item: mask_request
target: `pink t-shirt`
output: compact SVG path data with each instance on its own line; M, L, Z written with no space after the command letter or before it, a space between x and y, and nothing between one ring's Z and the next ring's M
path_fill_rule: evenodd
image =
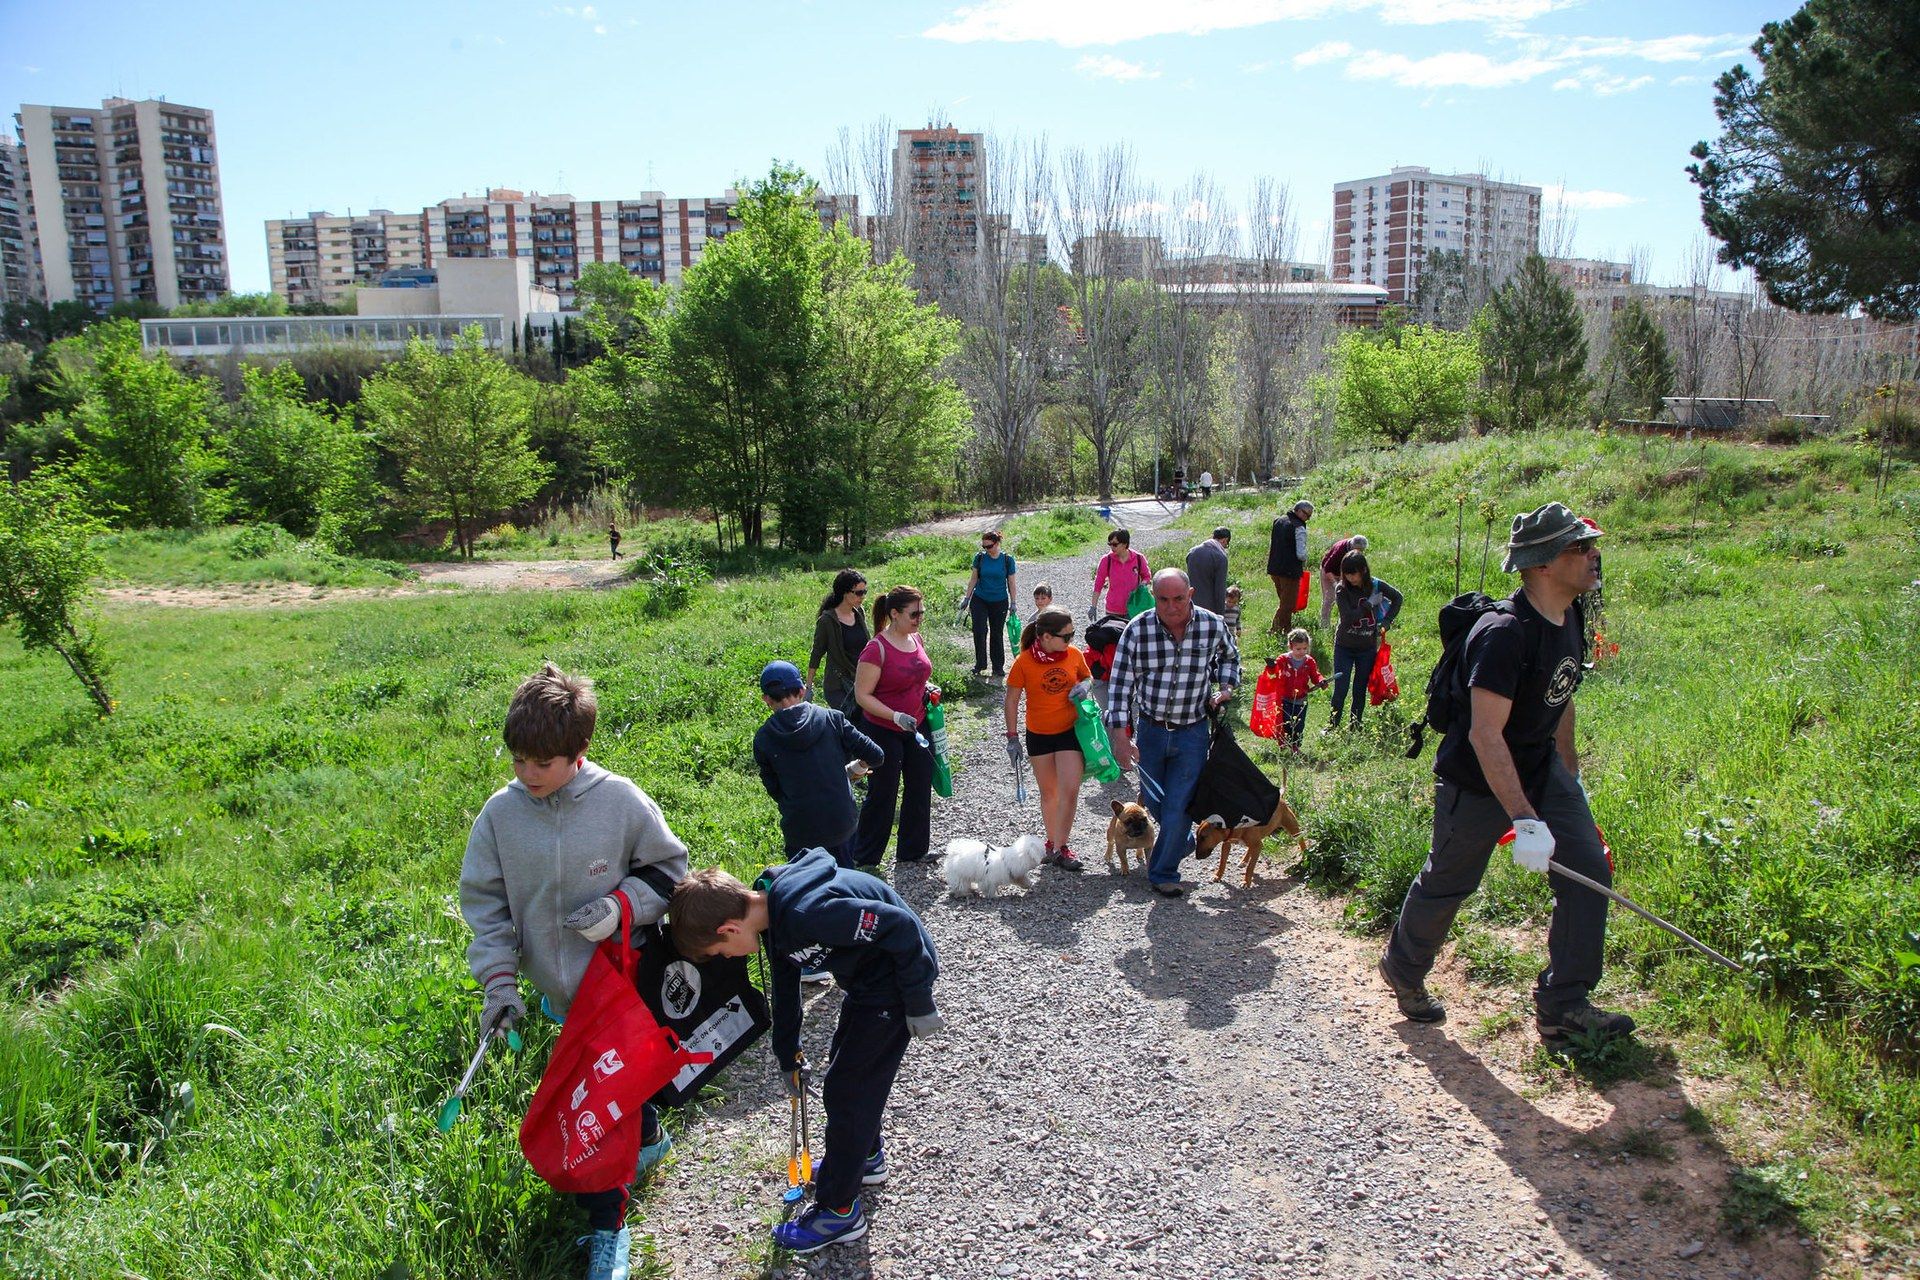
M917 722L924 718L924 697L932 666L920 638L914 635L912 651L904 651L879 636L875 636L860 653L859 663L880 667L880 676L873 695L891 710L906 713ZM865 717L874 724L898 731L891 720L877 720L868 712Z
M1149 571L1146 560L1141 553L1130 549L1126 559L1117 559L1112 551L1103 555L1098 563L1095 584L1097 592L1104 583L1105 588L1104 607L1106 613L1125 616L1127 612L1127 600L1137 586L1148 580Z

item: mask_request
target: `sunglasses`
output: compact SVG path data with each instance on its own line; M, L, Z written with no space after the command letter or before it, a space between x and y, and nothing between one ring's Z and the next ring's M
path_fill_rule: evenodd
M1074 638L1075 632L1070 629L1062 632L1044 633L1042 634L1047 635L1069 642Z
M864 587L853 589L850 594L859 597L865 597L868 593L868 589Z
M1582 539L1569 544L1565 552L1584 556L1593 552L1597 549L1598 544L1596 539Z
M910 618L917 619L923 617L925 613L924 609L907 611L906 615Z

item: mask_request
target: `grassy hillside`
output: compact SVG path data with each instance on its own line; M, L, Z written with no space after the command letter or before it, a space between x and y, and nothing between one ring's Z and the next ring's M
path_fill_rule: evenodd
M1329 702L1318 694L1310 712L1312 874L1323 887L1347 893L1355 927L1384 930L1425 856L1431 816L1432 739L1418 763L1402 756L1438 647L1434 613L1455 591L1456 514L1464 498L1462 589L1479 586L1485 531L1479 504L1495 504L1487 589L1502 594L1516 584L1498 570L1509 515L1559 497L1605 526L1606 633L1621 649L1589 675L1578 698L1578 738L1594 810L1616 853L1620 888L1749 965L1745 978L1713 968L1638 918L1613 913L1604 999L1624 1000L1656 1035L1692 1037L1691 1069L1750 1075L1755 1095L1811 1096L1818 1107L1779 1135L1780 1184L1816 1219L1879 1218L1875 1228L1911 1237L1897 1204L1920 1189L1920 702L1920 491L1911 466L1898 467L1885 498L1875 498L1873 451L1833 441L1783 449L1583 434L1492 440L1349 457L1310 476L1299 493L1315 500L1314 547L1351 532L1367 533L1374 572L1404 591L1408 604L1392 636L1404 701L1370 711L1364 732L1321 737ZM1460 930L1474 975L1511 990L1517 1008L1544 956L1544 931L1501 927L1544 918L1550 904L1546 884L1499 859ZM1260 586L1247 607L1249 657L1275 651L1259 631L1273 606L1264 571L1268 527L1281 502L1239 494L1202 505L1185 520L1197 531L1224 520L1239 531L1231 558L1236 581ZM1323 634L1315 651L1330 671Z

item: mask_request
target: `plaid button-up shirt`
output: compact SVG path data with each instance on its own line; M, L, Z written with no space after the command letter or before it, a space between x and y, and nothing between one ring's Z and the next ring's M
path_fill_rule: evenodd
M1219 615L1195 606L1182 639L1177 644L1155 610L1144 611L1128 624L1118 642L1109 678L1108 724L1129 729L1137 712L1165 724L1180 726L1202 719L1212 683L1231 690L1239 681L1239 654L1233 636Z

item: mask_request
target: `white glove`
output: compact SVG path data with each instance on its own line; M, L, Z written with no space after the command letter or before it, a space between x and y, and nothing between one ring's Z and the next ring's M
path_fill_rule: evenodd
M564 920L564 926L580 934L585 940L597 943L611 936L617 927L620 915L617 902L612 896L602 896L575 910Z
M923 1038L943 1032L948 1024L937 1009L928 1015L909 1015L906 1020L911 1035L915 1038Z
M892 715L893 722L902 732L913 733L917 731L917 721L905 712L895 711Z
M1512 852L1514 861L1522 869L1542 875L1548 874L1548 864L1555 850L1556 842L1550 830L1544 822L1535 817L1514 820L1513 827L1515 835Z
M868 775L871 771L871 766L861 759L856 759L846 762L845 771L850 781L857 780Z
M1070 691L1070 701L1077 703L1091 697L1094 682L1089 679L1081 681L1074 685Z

